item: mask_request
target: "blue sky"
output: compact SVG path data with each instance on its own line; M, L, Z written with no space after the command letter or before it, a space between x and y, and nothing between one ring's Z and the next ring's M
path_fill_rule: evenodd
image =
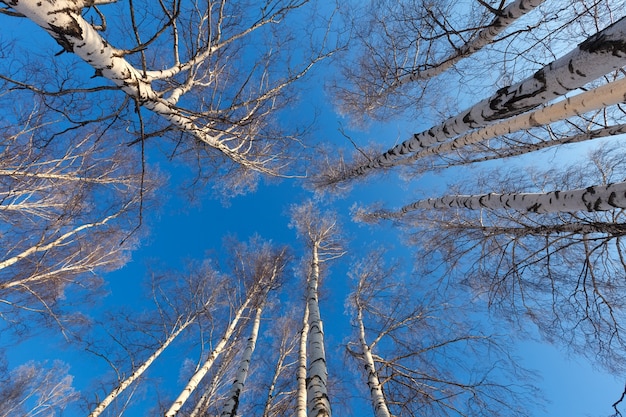
M133 256L132 261L123 268L105 276L109 295L97 309L115 305L134 305L138 302L149 263L154 259L170 268L182 268L185 259L202 259L208 252L220 253L224 237L235 234L243 241L256 233L277 243L300 247L293 230L289 228L288 207L314 197L298 179L286 179L277 184L263 182L255 193L235 198L226 207L208 193L192 204L177 192L186 170L166 160L150 149L148 166L157 166L169 175L167 189L161 190L164 205L156 212L147 212L145 221L148 232ZM351 256L357 256L375 241L390 248L410 266L415 256L412 248L403 246L401 233L389 225L373 228L353 223L348 212L353 203L370 203L382 200L392 207L411 201L418 189L391 178L356 186L348 195L328 201L325 206L338 212L351 252L344 259L332 265L324 282L325 297L322 301L322 315L328 334L327 352L335 354L347 335L347 319L344 313L344 298L348 291L349 279L345 276ZM514 353L520 356L523 364L538 371L540 378L539 384L550 402L544 410L536 409L532 416L606 416L612 414L610 406L621 394L624 382L601 370L595 370L578 358L570 358L556 347L533 342L519 342ZM7 355L11 365L16 366L29 359L44 360L61 359L69 363L79 390L95 375L106 370L106 365L84 353L73 352L59 337L35 337L20 345L8 344ZM319 87L319 79L325 74L319 74L302 98L307 105L293 110L295 115L311 117L310 108L319 109L318 126L313 135L337 146L350 146L338 131L348 123L335 114L325 91ZM349 130L351 137L361 143L377 141L389 146L426 126L412 121L387 123L377 123L363 130ZM16 20L0 15L1 33L19 34L18 41L33 46L45 34L27 25L15 25ZM455 178L433 176L421 181L419 189L430 191ZM338 364L330 373L341 371Z

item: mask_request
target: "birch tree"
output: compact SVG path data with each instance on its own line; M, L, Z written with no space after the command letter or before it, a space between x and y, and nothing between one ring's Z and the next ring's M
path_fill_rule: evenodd
M102 347L106 342L91 342L88 349L97 355L105 358L108 363L115 366L114 370L118 377L115 387L99 401L90 413L88 417L97 417L132 385L138 383L142 376L169 346L183 333L200 322L210 322L210 316L219 304L218 300L225 294L224 276L214 269L209 262L198 267L194 267L185 275L171 271L163 274L153 275L151 287L155 309L145 317L140 317L135 313L121 314L119 312L112 314L111 320L103 325L104 329L116 343L133 356L124 358L124 360L115 360L111 353L102 352ZM125 361L124 367L128 367L127 361L132 363L128 372L121 371L115 363ZM145 354L146 349L148 353L143 360L137 359ZM152 338L155 342L149 342Z
M373 2L361 16L356 17L362 29L357 32L356 52L359 65L344 66L343 70L347 83L337 87L341 108L350 113L365 113L375 117L385 113L380 107L400 108L404 101L399 94L393 94L402 86L435 77L445 72L462 60L488 45L503 40L498 38L504 31L510 37L529 28L507 30L516 21L542 4L542 0L517 0L505 5L503 1L493 6L487 2L477 2L469 4L461 2L439 2L435 4L419 1L388 2L384 1Z
M525 396L533 392L520 375L524 374L506 354L506 349L493 337L480 332L469 320L461 307L455 305L458 301L448 294L445 302L441 302L440 295L428 289L430 282L423 288L405 280L397 269L385 266L384 250L376 250L354 266L350 274L355 283L355 289L350 298L356 332L348 346L348 351L364 371L373 412L376 416L403 415L412 416L426 414L436 416L461 415L527 415L523 405ZM420 277L421 282L426 282L428 277Z
M191 377L177 398L165 413L166 416L173 416L177 414L211 369L218 358L229 346L232 338L240 333L245 323L246 317L244 313L253 311L259 315L259 321L255 323L260 326L260 315L269 291L277 288L280 284L281 276L287 260L286 248L275 249L268 243L263 242L257 237L250 240L249 244L231 244L230 249L233 253L232 270L233 277L243 286L241 290L241 299L236 300L229 315L229 321L224 324L223 334L215 343L202 364ZM222 410L223 413L232 414L236 413L240 395L243 388L248 371L252 353L256 343L255 326L253 323L253 336L244 348L243 353L227 398Z
M332 47L325 44L327 27L316 23L299 33L290 22L291 16L303 14L307 0L287 0L241 3L226 1L210 1L202 5L189 1L119 3L111 0L31 3L27 1L4 1L3 19L26 18L44 30L59 46L62 52L70 53L90 67L95 78L91 80L81 71L74 70L70 77L82 78L82 83L75 89L52 90L23 77L5 74L3 78L13 84L48 97L81 94L96 103L114 89L126 95L124 100L116 100L117 109L104 109L101 117L91 117L91 121L109 120L113 123L131 124L139 142L154 136L166 136L174 140L172 153L184 156L190 152L204 164L200 172L202 176L219 173L232 190L250 187L257 172L281 176L288 161L287 149L296 143L297 130L288 131L277 123L277 114L293 97L291 89L294 82L306 75L313 66L332 52ZM294 37L311 38L312 49L295 51ZM60 109L71 120L76 120L70 112Z
M310 201L298 206L291 207L292 224L310 252L310 264L306 282L306 297L305 318L308 331L306 338L306 357L308 364L306 381L307 389L307 415L324 416L331 416L331 411L327 388L328 374L324 342L324 334L319 304L320 264L324 263L342 256L345 253L338 238L338 229L337 222L332 214L322 213ZM300 369L302 368L302 353L303 349L301 346L301 359L299 363ZM303 329L302 335L304 343L305 333ZM301 384L301 374L297 375ZM299 404L302 399L299 395Z
M518 130L546 124L588 111L594 110L621 102L624 95L624 81L620 80L581 95L572 102L571 98L533 113L528 112L549 101L559 97L623 66L623 59L626 53L621 46L626 35L626 18L623 18L590 37L569 53L538 70L531 76L515 84L501 88L494 95L477 103L468 109L427 130L415 134L410 138L377 156L368 158L366 163L349 164L339 169L333 167L326 173L322 172L316 182L321 186L326 186L360 177L378 169L390 169L412 154L427 152L442 152L442 147L454 148L471 143L466 139L472 137L472 143L492 138ZM455 145L447 142L456 137L459 142ZM586 101L592 96L596 97L598 102ZM614 98L602 99L607 93Z
M13 115L10 105L1 122L4 128L0 141L0 295L2 301L1 314L7 326L14 327L24 320L24 314L38 313L45 321L63 326L60 300L64 298L66 289L77 290L81 288L93 290L101 282L100 274L120 267L125 264L138 236L137 229L141 225L142 207L149 207L152 187L157 181L157 177L145 178L140 167L133 166L133 151L112 151L103 145L100 139L105 132L83 129L68 132L62 139L54 137L61 124L51 119L51 111L35 99L27 114ZM21 119L19 124L7 124L13 117Z
M406 227L410 242L420 248L420 263L445 267L447 274L438 273L442 280L466 284L479 297L484 298L499 316L507 317L522 330L527 319L532 321L547 340L564 344L570 349L612 370L621 370L624 366L621 353L624 349L624 305L621 299L625 269L623 258L623 207L604 207L602 203L575 206L552 204L568 193L559 194L557 199L543 207L540 200L551 193L536 194L537 211L516 203L506 206L506 194L501 194L501 204L473 205L475 198L462 199L466 205L455 208L425 204L414 211L397 212L389 217ZM614 180L623 178L623 153L620 147L605 145L590 153L584 161L575 163L566 170L499 171L486 176L478 183L491 189L543 189L556 186L579 187L594 178L604 189ZM516 201L530 195L518 193ZM496 196L482 198L484 202ZM424 273L432 272L425 267Z
M241 395L248 375L253 352L256 346L263 311L269 292L278 288L288 258L286 248L278 249L272 249L268 243L254 242L249 246L237 245L237 264L241 270L239 275L249 275L248 279L260 287L258 299L254 308L252 327L241 357L234 380L226 401L222 409L221 415L234 417L237 413ZM246 272L248 268L252 271Z

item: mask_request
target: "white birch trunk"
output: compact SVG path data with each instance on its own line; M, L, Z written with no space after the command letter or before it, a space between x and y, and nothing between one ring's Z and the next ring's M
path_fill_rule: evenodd
M108 216L99 222L90 223L79 226L65 233L54 240L46 244L42 243L33 246L12 257L0 262L0 269L6 268L35 253L47 251L56 247L68 244L68 239L84 230L94 227L102 226L119 215L121 211L109 216ZM28 278L23 280L3 283L0 288L7 288L23 284L23 283L31 281Z
M194 390L195 390L205 375L211 368L217 358L225 349L241 318L251 299L249 296L244 303L240 306L231 322L227 328L222 338L218 343L205 361L202 366L190 379L178 397L165 414L165 417L171 417L175 416L185 403Z
M411 138L387 151L370 162L344 173L337 181L358 177L374 169L391 167L407 155L465 133L472 129L480 128L492 122L521 114L579 87L623 66L626 55L626 16L607 28L592 36L568 54L537 71L534 75L514 85L502 88L494 95L476 104L469 109L424 132L414 134Z
M590 212L611 210L617 208L626 208L626 182L607 185L600 185L579 189L541 193L510 193L500 194L492 193L480 195L454 195L431 199L421 200L405 206L396 212L386 213L381 212L384 218L400 218L409 212L421 209L464 208L475 210L482 209L508 209L526 213L548 213L585 211Z
M99 34L97 30L82 17L81 12L83 8L88 6L89 1L63 0L44 0L40 1L22 0L0 1L28 18L45 30L68 52L73 52L96 70L98 74L112 82L128 95L138 100L141 105L166 119L171 124L192 135L202 142L218 150L237 163L257 171L271 173L260 164L248 160L235 149L230 148L220 140L221 133L211 134L208 127L198 126L193 119L175 106L175 100L169 100L162 97L153 88L151 83L163 77L164 71L151 71L145 72L136 68L124 58L125 51L115 48ZM174 74L179 72L182 66L168 70Z
M308 406L307 404L308 415L318 417L330 417L331 413L330 404L327 392L327 383L328 375L325 355L323 326L320 313L318 299L319 268L318 249L318 244L314 243L312 253L311 273L308 281L307 296L307 301L309 312L309 333L307 351L309 360L308 371L307 394Z
M252 330L240 362L240 365L226 402L224 405L221 415L223 417L235 417L237 412L241 391L243 390L248 373L252 355L255 349L257 339L261 320L262 307L260 306L256 308L256 312Z
M416 153L402 161L403 163L412 161L432 155L438 155L500 136L539 126L544 126L574 116L597 110L626 101L626 77L568 98L551 105L478 129L455 140L426 148Z
M485 236L490 236L505 235L517 238L528 236L571 235L602 234L612 236L622 236L626 235L626 225L620 223L593 222L589 223L568 223L552 225L511 227L485 226L475 226L462 224L444 225L438 226L447 230L461 230L465 231L474 230L479 231Z
M510 25L518 19L542 4L546 0L516 0L500 11L500 16L497 16L486 28L479 31L475 38L471 41L463 45L453 54L445 59L440 63L430 68L423 70L416 70L399 78L394 84L394 87L402 85L406 83L431 78L441 74L450 68L464 58L478 51L491 42Z
M170 335L149 358L128 377L123 381L103 399L89 415L88 417L98 417L113 401L119 395L144 373L149 367L160 355L176 338L179 334L195 321L195 319L189 319L182 324L172 333Z
M306 301L303 320L303 325L300 337L298 360L297 381L296 417L307 417L307 385L306 381L307 377L307 342L309 330L309 312L308 301Z
M445 167L477 163L481 162L518 156L533 152L543 150L555 146L577 143L626 133L626 123L613 126L591 130L586 132L551 140L546 140L535 143L531 143L499 149L494 149L492 154L481 157L463 157L457 162L453 162L445 165ZM403 161L409 162L421 158L421 152L419 152ZM436 168L442 168L442 165L437 165Z
M370 390L370 394L375 417L389 417L391 416L385 399L383 393L376 369L370 346L367 344L361 306L357 305L358 311L357 318L359 326L359 339L363 353L361 359L364 363L365 369L367 373L368 381L368 386Z

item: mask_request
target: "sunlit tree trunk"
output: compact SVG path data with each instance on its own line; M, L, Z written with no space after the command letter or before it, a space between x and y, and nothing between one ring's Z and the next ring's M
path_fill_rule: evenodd
M308 370L307 398L308 402L308 414L312 416L331 416L330 404L327 392L327 383L328 375L324 345L324 334L322 321L318 301L319 267L318 246L314 244L312 253L311 270L308 282L307 295L307 302L309 313L309 332L307 352L309 361Z
M34 2L23 0L0 2L8 6L12 13L22 14L46 31L65 51L76 54L94 69L97 76L106 78L141 106L164 118L173 126L221 153L244 168L276 175L279 168L270 166L280 150L274 148L274 154L267 148L256 148L255 136L262 129L246 129L253 124L263 125L280 97L287 97L283 92L289 85L305 75L316 62L324 58L321 54L304 63L299 70L290 69L285 75L270 79L265 75L257 92L232 104L232 108L223 113L233 124L224 128L216 128L217 121L222 122L221 110L206 112L191 110L178 105L187 92L214 86L215 79L223 69L221 60L218 68L211 69L217 55L234 43L263 27L277 23L289 12L302 6L306 1L270 2L258 5L260 16L247 27L221 28L230 24L223 6L229 2L211 3L196 7L200 20L199 27L190 27L190 37L194 37L193 31L198 30L196 42L189 47L177 28L180 3L174 2L170 9L162 2L156 8L165 20L158 36L169 32L171 37L167 53L159 53L174 61L169 68L148 70L144 50L151 44L139 42L139 31L136 21L132 23L137 46L130 50L122 50L113 46L111 39L103 38L104 15L98 10L103 26L90 22L84 16L90 7L116 2L112 0L90 1L63 0ZM142 67L133 65L127 56L141 55ZM242 91L248 89L256 80L243 76ZM159 89L170 81L177 87ZM265 70L262 62L256 70ZM227 32L231 37L221 36ZM208 38L204 31L210 32Z
M236 415L240 399L240 395L244 387L247 376L253 352L254 352L258 335L261 320L261 316L263 308L260 305L256 310L253 326L244 351L240 363L234 382L222 411L221 416L226 417L233 417Z
M425 70L412 70L410 73L400 77L393 85L398 86L410 82L427 79L441 74L450 68L462 59L478 51L493 41L502 32L518 19L542 4L546 0L516 0L498 12L498 16L484 29L478 32L474 39L468 42L456 50L454 54L450 55L439 63Z
M617 208L626 208L626 182L605 185L598 185L580 189L557 191L542 193L507 193L501 194L493 193L478 195L455 195L417 201L403 207L399 210L394 212L377 211L371 215L379 218L400 219L407 213L420 209L461 208L476 210L484 208L489 209L513 210L521 212L540 213L572 212L583 211L589 212L610 210Z
M296 417L307 417L307 339L309 331L309 309L308 302L305 302L303 324L300 336L297 375L297 386Z
M140 366L127 378L123 381L103 399L89 415L89 417L97 417L127 388L143 374L160 355L178 336L184 330L196 320L194 318L190 318L179 325L177 325L175 330L168 337L141 366Z
M509 158L522 155L533 152L542 150L561 145L571 144L614 136L626 133L626 124L618 124L618 125L591 130L574 135L548 139L533 143L515 144L497 149L485 149L490 153L484 156L472 156L471 154L459 156L458 160L434 166L434 168L446 168L454 166L465 165L499 159ZM421 151L405 160L408 162L421 158Z
M175 416L185 403L193 391L195 390L202 379L211 368L216 360L226 347L231 337L235 331L243 314L251 300L250 294L245 301L238 309L235 315L226 329L224 334L213 350L200 368L190 379L187 384L174 402L164 415L167 417L171 417Z
M561 58L545 66L530 77L516 84L502 88L494 95L476 104L469 109L425 131L415 134L407 140L360 166L350 167L338 176L326 181L330 184L356 178L376 169L387 168L394 166L405 157L428 147L466 133L470 130L483 127L493 122L521 114L577 88L581 87L597 78L623 66L626 55L626 17L582 42L577 48Z
M359 340L362 353L361 352L360 359L364 364L368 380L368 385L375 417L391 417L387 403L383 394L382 386L379 379L371 349L371 346L367 343L364 324L362 307L357 300L357 321L359 329Z
M544 126L574 116L620 103L626 99L626 79L622 78L591 90L579 94L540 109L523 114L473 131L451 141L425 148L412 155L402 162L409 162L432 155L441 155L469 145L478 143L504 135L539 126ZM523 150L529 152L534 151L537 147L529 147ZM585 139L581 134L579 140Z

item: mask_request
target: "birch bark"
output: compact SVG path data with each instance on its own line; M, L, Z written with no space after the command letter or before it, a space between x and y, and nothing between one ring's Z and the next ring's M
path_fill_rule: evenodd
M175 416L185 403L193 391L195 390L202 379L211 368L214 362L224 350L231 337L236 329L243 314L251 300L251 296L248 296L245 302L240 306L235 315L226 329L223 336L205 361L202 366L190 379L178 397L166 412L164 417L171 417Z
M445 168L453 166L465 165L499 159L509 158L522 155L556 146L577 143L626 133L626 124L617 124L619 125L596 129L570 136L565 136L554 139L546 140L534 143L529 143L518 145L513 145L497 149L490 150L491 154L479 157L461 156L458 161L448 163L434 166L437 168ZM411 157L404 161L412 161L420 158L421 151Z
M359 327L359 341L361 346L362 354L360 358L364 363L365 369L367 373L368 381L368 385L370 389L370 394L375 417L391 417L386 400L383 394L382 386L378 377L374 360L372 355L371 346L367 344L365 330L363 319L363 314L362 307L359 301L357 299L357 320Z
M244 387L248 372L253 352L254 352L258 335L261 320L261 316L263 308L260 305L256 310L252 331L241 359L239 368L226 402L222 411L221 416L226 417L232 417L236 416L237 411L240 399L240 394Z
M309 310L308 301L305 304L302 330L300 336L299 352L298 357L297 381L296 417L307 417L307 341L309 330Z
M474 210L485 208L490 209L508 209L526 213L549 213L585 211L589 212L610 210L616 208L626 208L626 182L614 183L615 184L591 186L587 188L543 193L508 193L500 194L494 193L479 195L455 195L432 199L420 200L405 206L395 212L379 212L374 214L384 218L395 219L401 218L407 213L421 209L458 208L464 208Z
M421 150L402 161L404 164L431 155L438 155L455 150L468 145L474 144L504 135L535 127L542 126L574 116L620 103L626 101L626 77L588 91L584 92L538 110L532 111L479 129L448 142L426 148ZM529 152L535 149L528 149Z
M392 167L408 155L467 132L472 129L482 128L492 122L521 114L577 88L581 87L597 78L623 66L626 55L626 16L605 29L590 37L570 53L538 70L534 75L516 84L502 88L494 95L476 104L469 109L428 130L415 134L409 139L373 159L369 163L350 169L333 181L339 182L358 177L376 169Z
M154 89L153 82L173 77L184 71L193 70L218 49L266 24L274 21L274 15L266 16L251 27L230 39L220 40L220 44L212 44L199 51L187 62L180 63L178 53L178 44L172 46L177 52L175 65L170 69L151 71L137 69L125 57L129 52L114 47L81 15L83 8L93 5L93 2L68 0L57 1L45 0L36 2L23 0L0 0L14 11L23 15L41 27L63 47L65 51L74 53L95 69L96 73L112 82L140 105L161 116L175 127L193 136L201 142L217 150L241 166L263 173L276 175L275 171L266 165L275 158L255 156L250 144L238 140L233 126L226 129L213 129L210 124L202 125L197 122L198 118L191 112L176 106L182 94L194 86L193 77L188 78L182 86L171 91L168 97ZM290 79L280 83L254 99L244 103L250 106L250 113L242 119L242 124L250 123L263 103L273 102L280 91L293 81L301 77L312 67L315 60L298 73L292 74ZM289 6L275 12L283 14L293 7Z
M190 318L178 326L149 358L128 377L123 381L100 402L89 415L88 417L98 417L113 401L119 395L144 373L150 366L160 355L178 336L184 330L195 321L195 318Z
M307 350L309 360L307 390L308 406L307 404L308 415L318 417L330 417L331 413L330 404L327 392L327 384L328 374L325 355L323 326L321 318L318 300L319 269L318 246L317 243L313 245L312 252L311 271L308 282L307 295L307 302L309 313L309 333Z
M495 18L486 28L478 32L475 38L458 48L455 53L449 56L440 63L424 70L416 69L405 75L400 77L391 87L397 87L409 82L423 80L434 77L443 73L464 58L478 51L488 44L492 43L495 38L518 19L542 4L546 0L516 0L500 11L500 15Z

